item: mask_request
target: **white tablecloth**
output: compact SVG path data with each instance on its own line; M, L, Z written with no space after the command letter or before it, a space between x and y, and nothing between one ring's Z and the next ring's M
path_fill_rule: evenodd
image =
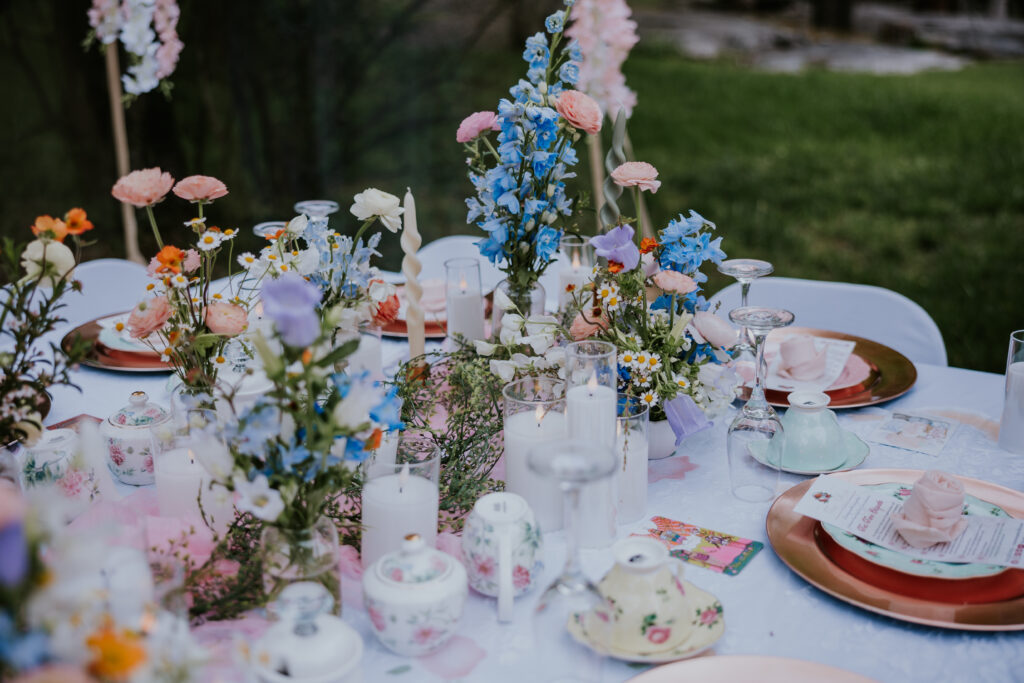
M812 587L785 567L768 545L763 523L768 504L741 503L729 494L725 447L726 418L716 423L710 447L704 452L685 456L695 468L687 471L681 455L651 464L651 476L673 470L677 477L658 480L650 485L649 515L660 515L765 542L766 546L738 576L726 576L688 565L685 578L716 595L723 605L727 631L715 648L717 654L762 654L818 661L886 681L1007 681L1024 679L1024 633L973 633L917 626L875 615L845 604ZM472 681L520 681L533 656L530 640L530 613L538 590L517 602L514 621L506 626L496 623L494 601L471 594L457 640L428 661L393 656L376 641L362 606L358 582L344 579L344 619L362 633L366 647L363 671L367 681L417 682L453 678ZM840 413L844 425L852 427L893 408L908 410L942 409L960 411L996 421L1000 416L1003 387L1002 376L953 368L918 365L918 382L909 394L882 407ZM963 424L938 458L875 444L863 467L939 468L1024 490L1024 458L1001 451L983 432ZM166 404L166 375L125 375L84 368L74 374L83 391L56 390L49 424L83 413L104 417L124 404L131 390L142 389ZM545 538L547 575L540 583L546 585L565 559L561 533ZM611 564L608 551L585 551L584 563L596 580ZM622 681L638 673L640 668L612 661L605 668L603 681ZM402 355L403 343L385 343L385 357L391 361ZM646 528L640 523L618 528L620 537ZM794 484L802 477L783 475Z

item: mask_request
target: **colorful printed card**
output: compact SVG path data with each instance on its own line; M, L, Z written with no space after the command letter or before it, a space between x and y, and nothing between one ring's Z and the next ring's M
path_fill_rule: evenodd
M763 543L730 535L663 517L656 516L651 519L656 528L649 529L648 535L661 541L667 545L672 555L686 562L731 576L738 574L763 547Z
M926 415L894 412L890 418L882 422L869 436L869 440L902 449L938 456L952 435L956 426L955 422Z

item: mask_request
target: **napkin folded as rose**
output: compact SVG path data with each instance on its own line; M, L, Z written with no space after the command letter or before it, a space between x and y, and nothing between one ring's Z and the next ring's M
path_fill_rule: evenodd
M816 350L814 338L807 336L792 337L781 343L779 351L780 359L778 374L782 377L799 381L808 381L816 379L822 376L826 367L827 347L823 348L820 352Z
M936 543L952 541L963 532L967 524L962 515L965 496L964 486L956 477L940 471L932 470L927 472L915 483L912 491L900 511L893 513L890 521L907 543L916 548L924 548Z

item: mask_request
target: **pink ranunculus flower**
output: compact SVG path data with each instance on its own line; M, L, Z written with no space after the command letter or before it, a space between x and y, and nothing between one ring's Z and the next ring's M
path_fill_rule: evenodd
M668 293L672 293L684 295L694 291L698 288L697 284L691 277L675 271L667 270L661 270L653 276L653 280L656 286Z
M205 323L212 333L229 337L233 337L245 331L248 325L248 317L246 311L241 307L235 304L215 301L209 304L205 312Z
M705 311L698 311L691 322L693 326L702 338L714 347L725 348L731 347L735 343L737 336L737 331L721 318L712 313Z
M157 296L139 303L129 316L127 326L132 337L136 339L142 339L161 329L170 318L172 314L172 308L166 296Z
M0 478L0 529L6 528L10 524L19 522L24 518L26 511L26 504L17 485L6 479Z
M157 167L133 171L116 182L110 194L120 201L141 208L155 204L163 200L174 185L174 177Z
M228 194L227 188L223 182L213 177L201 175L195 175L184 178L173 187L174 194L191 202L211 202Z
M595 309L586 317L581 313L577 314L570 328L570 333L574 341L581 341L593 336L608 327L608 319L600 309Z
M600 107L595 100L584 93L576 90L567 90L560 95L556 103L556 111L575 127L589 134L595 134L600 131L602 123L602 113Z
M649 191L655 194L662 183L656 179L659 172L654 166L646 162L625 162L611 172L611 176L617 185L624 187L637 187L642 191Z
M460 124L458 128L456 137L458 143L464 143L472 141L486 131L491 130L499 130L497 123L497 115L491 111L480 111L467 116Z

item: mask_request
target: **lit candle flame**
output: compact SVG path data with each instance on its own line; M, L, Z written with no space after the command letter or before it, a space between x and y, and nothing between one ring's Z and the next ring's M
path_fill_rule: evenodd
M194 452L190 449L188 449L187 452L190 464L195 464L195 459Z
M596 372L593 372L591 376L586 385L588 389L591 393L598 387L598 382Z
M538 428L540 427L544 417L545 412L542 405L537 405L535 412L535 417Z
M460 290L464 292L467 290L468 286L467 281L465 277L465 275L461 275L460 284Z
M578 251L573 251L572 258L572 269L577 272L580 269L581 265L580 259Z

